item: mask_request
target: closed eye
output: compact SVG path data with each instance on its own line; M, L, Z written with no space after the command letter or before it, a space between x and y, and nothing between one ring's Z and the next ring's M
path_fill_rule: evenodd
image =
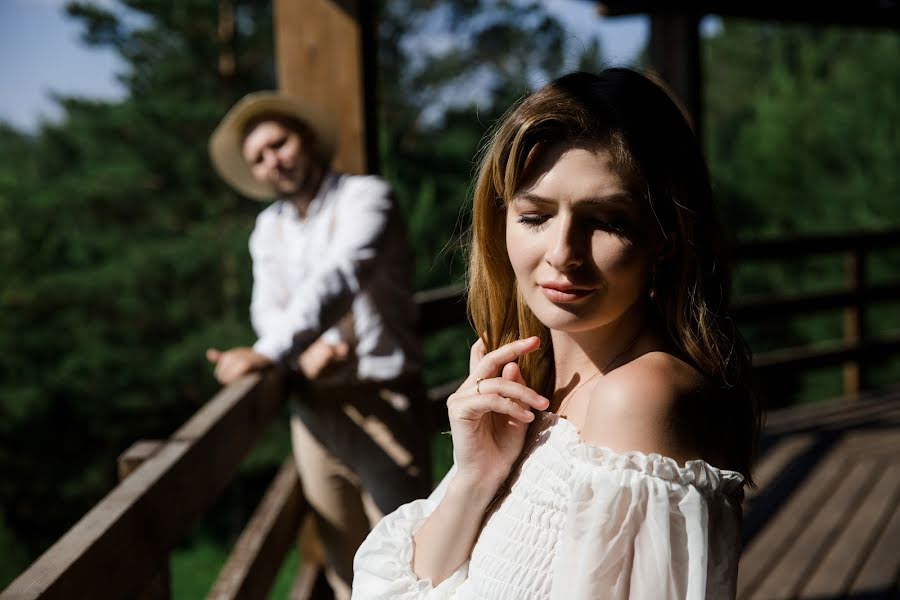
M589 220L593 228L605 231L622 236L627 236L630 232L630 228L627 222L615 219L610 220L608 219L594 218Z
M517 222L522 224L531 229L539 229L550 219L549 215L543 214L522 214L517 217Z

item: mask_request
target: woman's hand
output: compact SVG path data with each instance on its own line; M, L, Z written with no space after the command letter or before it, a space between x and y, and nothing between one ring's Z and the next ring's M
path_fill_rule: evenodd
M535 418L531 409L546 410L550 401L526 386L516 361L519 357L538 349L540 342L538 337L532 337L510 343L486 354L481 339L473 345L470 357L470 376L447 401L457 472L453 486L485 488L492 487L495 491L505 478L522 449L528 424Z

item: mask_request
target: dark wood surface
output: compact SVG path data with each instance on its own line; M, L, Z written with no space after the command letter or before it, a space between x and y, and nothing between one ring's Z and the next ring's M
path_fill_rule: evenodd
M301 489L299 476L291 454L284 461L277 475L250 521L237 541L230 556L207 597L208 600L263 600L268 597L269 591L287 554L296 541L302 518L307 514L308 507Z
M761 456L757 468L758 490L748 493L744 505L744 530L745 548L739 568L738 599L876 600L897 598L900 569L900 391L898 387L887 391L854 399L788 410L773 414L763 436Z
M100 599L138 598L158 575L173 549L236 473L242 461L271 422L281 414L284 398L283 377L273 373L265 377L251 375L222 390L169 439L143 462L7 588L0 595L2 600L91 598Z

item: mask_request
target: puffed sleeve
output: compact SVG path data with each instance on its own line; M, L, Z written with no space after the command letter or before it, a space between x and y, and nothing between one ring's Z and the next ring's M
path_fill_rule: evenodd
M572 487L558 553L553 564L552 599L578 600L599 598L618 600L714 600L734 598L740 542L740 504L742 497L743 478L739 473L715 469L702 461L690 461L682 468L672 458L636 453L617 454L607 449L581 445L572 474Z
M404 505L382 519L368 536L359 549L354 559L353 600L449 600L455 597L455 591L468 577L468 561L459 567L455 572L436 587L432 586L431 580L419 580L412 568L413 548L412 539L414 534L435 509L445 494L447 486L455 471L455 465L430 496Z

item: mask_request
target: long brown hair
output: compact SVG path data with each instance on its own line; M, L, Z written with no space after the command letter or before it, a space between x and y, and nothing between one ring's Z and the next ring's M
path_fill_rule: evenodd
M468 279L469 315L489 350L523 337L540 336L541 349L520 359L520 367L528 385L544 395L553 391L553 358L549 330L535 317L519 294L505 244L506 207L524 182L526 162L543 148L558 142L602 147L610 153L618 173L649 206L672 247L671 257L657 265L654 275L656 317L678 351L720 389L709 426L722 429L717 444L730 468L740 471L750 480L751 465L762 416L751 386L751 354L730 315L730 270L724 258L722 238L707 167L694 133L682 110L661 85L631 69L609 68L598 74L573 73L555 80L512 107L497 126L482 154L474 191Z

